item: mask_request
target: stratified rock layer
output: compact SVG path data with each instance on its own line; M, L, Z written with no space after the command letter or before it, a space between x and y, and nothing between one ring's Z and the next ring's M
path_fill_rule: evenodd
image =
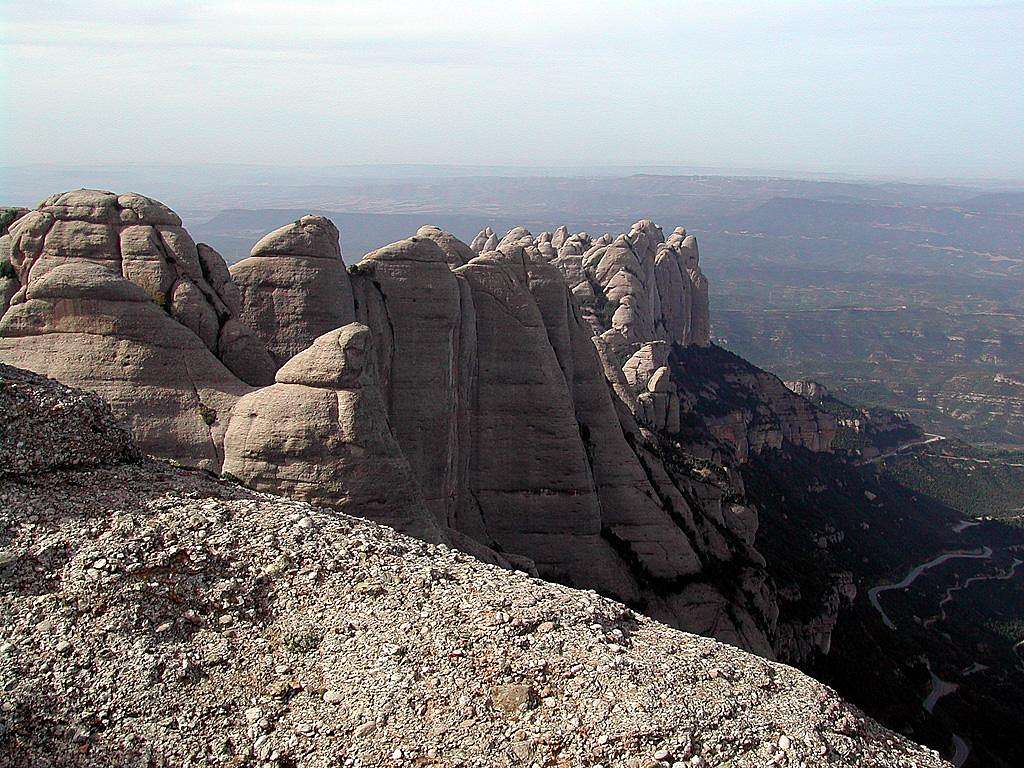
M354 321L354 310L350 283L341 255L338 230L328 219L317 216L305 216L298 220L266 235L254 246L249 257L231 266L230 274L241 295L241 319L253 329L280 366L307 347L319 336Z

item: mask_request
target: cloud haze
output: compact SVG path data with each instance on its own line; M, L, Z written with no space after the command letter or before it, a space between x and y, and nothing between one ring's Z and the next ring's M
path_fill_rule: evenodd
M1024 3L828 2L449 2L441 5L397 0L382 3L250 2L0 2L0 129L5 163L271 163L275 164L442 163L519 165L676 164L925 176L1024 177L1024 87Z

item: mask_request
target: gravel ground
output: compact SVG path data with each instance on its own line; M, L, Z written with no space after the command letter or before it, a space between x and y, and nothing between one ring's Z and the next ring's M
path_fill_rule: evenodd
M128 430L116 422L107 403L96 395L62 385L51 379L0 363L0 476L42 472L61 467L87 467L133 459L138 455Z
M711 640L675 631L594 594L554 585L330 511L246 490L222 480L148 462L0 480L0 766L652 766L946 766L936 754L887 731L806 675Z

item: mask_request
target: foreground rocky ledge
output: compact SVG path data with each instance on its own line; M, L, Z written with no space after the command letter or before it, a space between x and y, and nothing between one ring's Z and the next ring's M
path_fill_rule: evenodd
M34 765L554 765L753 765L944 766L935 754L885 730L802 673L722 644L667 628L604 598L489 566L453 550L400 535L387 528L154 462L0 481L0 688L0 765Z

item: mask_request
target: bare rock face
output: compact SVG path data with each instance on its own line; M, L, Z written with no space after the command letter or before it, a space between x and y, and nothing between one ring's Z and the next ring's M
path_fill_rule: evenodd
M646 218L635 223L628 233L593 238L586 232L571 234L564 228L534 237L523 226L511 229L494 246L505 253L515 246L530 252L532 258L558 267L598 347L607 376L618 396L642 427L678 440L688 412L697 402L688 392L701 392L702 382L692 373L715 368L719 356L711 346L709 283L701 269L697 239L680 226L666 237L661 228ZM763 389L766 419L740 408L718 407L705 397L701 407L718 415L704 420L715 440L731 445L733 450L699 450L717 460L744 460L750 453L788 443L818 451L830 451L835 429L829 417L780 393L772 376L746 376L748 395L756 401ZM685 387L677 380L682 368L667 364L673 349L690 361ZM486 248L493 235L486 229L474 240L474 250ZM705 362L695 362L701 353L692 350L707 350Z
M235 406L225 438L224 473L257 490L268 490L379 521L428 541L441 541L443 536L425 506L409 465L392 434L377 383L369 327L353 322L317 338L310 347L293 356L277 373L274 385L246 395Z
M450 233L446 232L435 226L424 226L417 231L416 236L432 240L445 253L446 259L452 266L459 266L466 263L476 255L472 248L461 241Z
M830 395L828 389L823 383L806 379L804 380L784 381L785 386L791 391L814 402L820 402Z
M21 287L17 273L11 264L11 239L8 232L11 225L27 213L29 209L13 207L0 208L0 317L5 312L11 300Z
M707 346L710 342L709 294L707 281L700 269L696 239L679 227L666 238L661 228L647 219L636 222L628 233L612 236L607 234L595 239L587 233L570 234L565 227L535 238L522 227L511 229L494 247L501 250L511 245L532 246L540 256L560 269L594 335L602 337L607 349L620 366L644 344L661 340L667 344ZM474 249L486 250L486 229L474 240Z
M128 430L115 420L108 405L96 395L62 385L48 378L20 369L0 364L0 413L4 414L0 426L0 477L38 474L56 469L93 467L138 460L139 456Z
M222 438L228 415L236 400L250 389L213 356L199 337L156 304L142 288L100 263L72 258L32 278L20 302L11 306L0 321L0 360L96 393L109 402L115 413L129 424L142 451L209 469L219 469L222 458Z
M173 454L217 470L224 450L224 471L259 490L278 492L378 520L431 541L447 541L493 562L510 564L566 584L595 589L680 628L710 634L771 657L778 647L776 593L754 544L758 521L735 474L695 457L694 412L721 413L692 397L709 391L703 366L719 350L700 346L701 307L695 242L680 229L668 236L646 219L619 237L514 229L501 238L485 229L470 247L435 226L372 252L345 274L336 229L324 219L306 217L262 239L233 278L212 251L196 247L203 281L233 314L225 323L198 283L164 280L161 271L140 262L131 281L106 264L103 234L89 230L67 234L69 245L85 255L47 269L0 323L0 354L29 357L38 365L69 359L68 344L93 345L100 381L83 381L92 388L107 386L115 409L133 418L146 450L155 450L157 434L170 434ZM272 385L253 393L224 368L247 335L246 318L257 324L282 364ZM773 408L792 423L802 418L781 395ZM312 337L314 327L355 316L361 324L343 324ZM777 431L807 441L811 433L791 424ZM81 374L81 364L61 363L62 376ZM190 371L185 385L170 372L176 365ZM155 290L167 291L165 309L150 298ZM716 447L722 430L702 422ZM765 384L755 376L743 384L753 391ZM696 364L680 367L681 354L693 354ZM717 402L732 391L713 390Z
M694 414L704 433L720 443L718 447L702 443L700 435L689 441L690 449L719 461L744 461L748 455L770 448L781 448L784 443L814 451L829 451L836 432L835 416L816 408L808 399L794 393L777 377L716 346L706 348L694 347L674 350L670 364L683 411ZM724 453L719 449L723 447L731 449Z
M701 574L719 562L757 572L758 556L740 533L724 534L718 499L730 491L690 488L701 481L668 472L646 433L609 388L604 365L560 269L549 261L544 247L531 245L524 231L514 232L497 250L483 253L460 267L437 243L441 237L421 234L371 253L351 271L360 319L373 330L378 376L396 437L409 461L436 521L459 534L510 559L530 562L541 576L594 589L629 602L674 625L717 635L770 656L774 607L763 577L748 581L730 598ZM711 500L712 519L686 501L701 493ZM625 392L630 389L619 367L615 367Z
M177 216L163 205L140 195L83 190L53 196L12 224L8 242L10 262L20 286L0 322L0 360L100 393L131 427L141 450L192 465L218 470L222 457L221 440L231 406L249 388L245 382L267 383L274 364L250 330L238 320L239 298L222 259L213 249L193 243Z
M208 246L198 247L182 227L179 217L156 200L133 194L119 195L97 190L80 190L51 196L36 209L18 219L10 229L9 259L24 290L56 267L71 262L91 262L138 285L157 307L194 332L214 357L237 366L231 372L250 384L259 385L272 381L273 363L257 343L246 338L245 330L229 324L239 311L238 300L222 258ZM26 299L21 290L11 300L12 307Z
M317 216L306 216L266 235L253 248L249 257L231 266L230 275L240 294L240 319L253 330L272 355L277 365L282 365L324 333L352 322L355 316L350 282L341 254L338 229L328 219Z
M693 264L688 270L693 288L690 319L690 329L688 340L690 344L702 347L710 346L710 334L709 285L707 279L700 270L696 255L697 251L696 240L691 236L687 236L681 247L686 251L687 241L691 241L690 250L693 254L692 259L688 256L688 262Z
M418 235L371 252L354 268L353 283L359 306L359 319L373 329L378 377L385 395L389 420L401 447L411 464L429 509L439 524L463 530L472 535L479 530L472 501L466 491L469 451L465 426L469 416L470 394L476 362L475 324L468 285L452 272L450 258L433 238Z
M472 426L473 451L470 468L470 484L488 535L497 543L497 549L527 556L536 563L539 573L568 583L587 584L603 592L635 594L627 569L601 535L600 507L577 424L570 389L549 338L544 319L528 288L527 277L512 257L494 252L480 256L456 271L471 287L476 330L478 368Z

